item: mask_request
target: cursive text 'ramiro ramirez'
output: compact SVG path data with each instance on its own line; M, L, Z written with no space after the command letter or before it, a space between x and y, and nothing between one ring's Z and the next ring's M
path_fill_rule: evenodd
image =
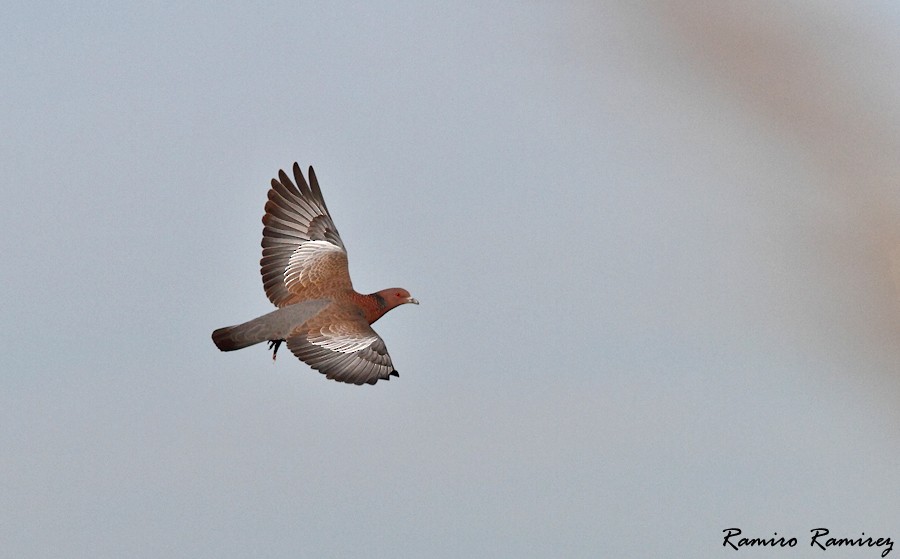
M841 537L841 538L830 537L830 530L826 528L815 528L810 530L811 535L809 542L811 547L823 550L842 547L870 547L881 548L881 558L886 557L893 548L893 543L890 537L885 538L868 536L863 532L860 537L854 538ZM743 531L738 528L727 528L723 530L724 534L723 547L729 547L734 550L738 550L743 547L762 547L793 548L799 543L796 537L779 536L776 531L771 538L755 538L741 537Z

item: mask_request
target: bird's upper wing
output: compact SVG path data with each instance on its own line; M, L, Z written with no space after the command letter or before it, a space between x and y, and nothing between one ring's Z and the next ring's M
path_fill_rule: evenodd
M283 170L272 181L263 219L262 257L260 264L265 291L271 302L279 307L310 299L327 298L335 292L352 288L348 267L346 250L326 206L313 169L309 167L309 185L305 180L298 164L294 163L293 170L295 185Z
M294 355L331 379L343 382L360 385L365 383L374 384L380 379L388 379L392 376L399 376L393 365L383 340L371 327L361 313L345 307L331 307L295 329L287 339L287 345Z

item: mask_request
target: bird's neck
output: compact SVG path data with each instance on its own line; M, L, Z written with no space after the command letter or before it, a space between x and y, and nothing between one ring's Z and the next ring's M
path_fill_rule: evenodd
M367 294L361 294L354 291L352 297L355 303L362 309L369 324L373 323L383 316L383 315L392 308L387 305L386 300L379 293Z

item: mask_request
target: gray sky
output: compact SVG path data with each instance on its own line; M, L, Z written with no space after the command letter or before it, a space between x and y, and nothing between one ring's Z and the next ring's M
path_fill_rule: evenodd
M899 541L900 261L900 13L893 2L697 2L622 8L616 2L439 4L401 3L222 7L215 3L118 7L101 3L19 3L0 18L0 144L3 335L0 357L0 543L10 557L721 557L722 529L736 526L752 537L797 536L799 547L778 557L820 557L808 544L809 529L825 525L837 536L889 536ZM354 285L362 293L402 285L423 303L398 309L377 323L401 377L370 388L334 384L285 353L274 366L264 345L225 355L215 350L209 332L270 311L259 277L261 218L269 178L295 161L314 166L348 251ZM876 557L875 550L851 550L835 557Z

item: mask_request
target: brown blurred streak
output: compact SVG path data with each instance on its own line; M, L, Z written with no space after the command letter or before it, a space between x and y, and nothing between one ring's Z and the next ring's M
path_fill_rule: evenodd
M869 232L871 257L858 254L853 263L868 266L877 277L893 279L893 293L889 281L875 282L887 288L874 295L894 306L896 318L900 318L900 210L897 193L900 182L900 129L895 114L897 98L873 73L854 75L865 63L883 59L888 48L864 30L831 18L815 3L800 8L797 3L690 1L656 4L664 23L687 45L703 71L730 90L742 102L799 142L800 146L824 167L832 181L822 185L837 202L856 211L860 230ZM851 40L853 65L828 56L847 44L831 39ZM894 320L891 329L900 331L900 320Z

